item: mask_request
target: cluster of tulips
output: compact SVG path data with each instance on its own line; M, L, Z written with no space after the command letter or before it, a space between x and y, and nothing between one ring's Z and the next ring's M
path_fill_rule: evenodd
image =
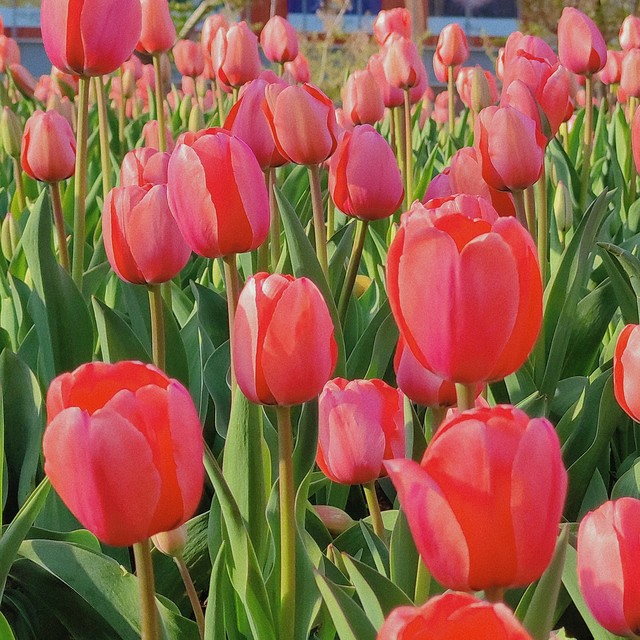
M340 109L313 83L293 26L277 15L256 35L246 22L230 23L219 13L205 18L200 42L177 39L167 0L42 0L43 45L55 68L37 81L21 65L16 41L0 35L2 179L2 255L0 259L0 381L7 527L0 539L0 628L27 634L19 593L42 597L53 579L70 586L90 609L85 629L63 594L52 637L90 637L98 619L103 637L293 640L536 639L565 638L578 613L595 638L640 637L640 496L637 424L640 420L640 261L634 254L640 227L636 190L640 156L640 18L630 15L620 28L620 51L609 50L595 23L578 9L565 8L558 24L557 52L541 38L514 32L499 51L495 72L464 66L470 52L462 27L451 23L439 35L432 71L448 88L435 96L405 8L379 12L373 28L379 51L345 80ZM131 609L127 577L139 588L139 611ZM169 573L159 552L174 559L178 573ZM173 86L170 53L183 80ZM78 537L78 521L91 538ZM46 407L44 435L38 422ZM204 562L204 575L190 576Z

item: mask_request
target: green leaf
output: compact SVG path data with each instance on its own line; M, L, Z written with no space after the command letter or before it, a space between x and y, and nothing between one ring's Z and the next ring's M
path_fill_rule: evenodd
M616 260L627 276L630 285L635 295L635 315L629 310L630 302L628 293L624 290L624 297L620 302L621 310L625 311L628 316L632 316L637 319L640 308L640 260L635 256L625 249L610 243L601 242L597 244Z
M621 497L628 496L638 499L640 499L640 458L636 458L632 467L622 474L615 484L611 493L611 499L615 500Z
M15 637L11 628L9 624L4 615L0 611L0 637L4 640L15 640Z
M631 285L630 280L619 260L615 260L611 254L606 243L598 243L598 247L602 249L599 253L603 261L604 266L606 270L615 293L618 304L624 320L626 324L630 323L637 324L639 319L638 310L637 297Z
M391 581L409 597L413 597L415 592L417 568L420 561L419 555L412 537L407 518L404 512L400 508L391 537L390 548L390 573Z
M222 593L224 586L224 573L226 572L225 559L225 545L224 541L219 548L214 560L210 578L209 593L205 615L205 631L204 640L226 640L224 620L224 607Z

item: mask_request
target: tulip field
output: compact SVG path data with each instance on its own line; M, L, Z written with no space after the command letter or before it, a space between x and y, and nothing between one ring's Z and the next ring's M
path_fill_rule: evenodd
M441 31L429 70L406 8L381 11L375 19L372 42L377 50L362 69L346 68L339 102L318 86L292 24L277 15L261 26L210 13L191 39L178 39L167 0L41 0L41 30L52 73L35 79L21 63L17 41L0 34L0 640L536 640L640 638L640 198L640 16L627 16L616 40L606 43L596 23L578 8L564 8L553 41L515 31L500 45L494 71L468 66L469 43L462 27L451 23Z

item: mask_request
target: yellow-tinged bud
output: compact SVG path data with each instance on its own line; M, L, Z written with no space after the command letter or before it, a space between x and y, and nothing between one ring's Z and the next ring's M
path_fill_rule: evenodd
M178 528L171 531L159 533L151 537L156 548L164 554L173 557L180 557L186 545L188 535L186 523Z
M19 118L9 107L5 106L0 117L0 134L2 141L3 148L8 155L19 160L21 151L22 133L23 133Z

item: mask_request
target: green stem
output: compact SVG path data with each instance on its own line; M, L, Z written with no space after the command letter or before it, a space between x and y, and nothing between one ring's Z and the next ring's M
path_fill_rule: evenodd
M153 359L154 363L159 369L164 370L166 366L166 352L165 341L164 314L161 285L158 284L148 285L151 322L152 344Z
M270 226L270 237L271 265L272 271L276 269L279 262L281 253L280 240L281 231L280 230L280 214L276 197L275 190L277 179L276 168L272 166L269 170L268 180L269 198L271 219Z
M404 111L405 151L405 186L407 209L411 206L413 197L413 159L412 136L411 115L410 94L408 89L404 89Z
M535 205L537 216L537 235L538 253L543 289L546 284L548 276L549 231L549 213L547 203L547 189L546 172L543 164L542 174L535 186Z
M383 522L379 503L377 498L375 486L375 480L374 480L362 485L371 518L374 532L383 542L387 543L386 538L386 533Z
M455 95L454 72L454 66L449 66L447 71L448 87L448 97L449 133L450 137L453 137L455 124Z
M535 194L532 186L525 188L525 214L527 222L527 227L534 241L536 241L537 228L536 219Z
M311 193L314 224L316 254L323 272L328 282L328 262L327 251L326 228L324 217L319 169L319 165L309 165L308 170Z
M54 182L49 185L52 202L53 214L61 266L69 273L70 267L68 249L67 245L64 220L61 199L59 182Z
M332 237L335 231L335 212L336 208L332 198L329 196L327 204L327 235L328 241Z
M393 107L389 109L389 116L390 138L390 145L395 156L398 157L398 153L396 135L396 109Z
M349 303L357 276L358 271L365 242L368 223L366 220L359 219L355 222L356 228L353 246L344 282L339 300L338 309L339 320L343 327L346 317Z
M270 232L261 245L257 248L257 272L265 272L269 270L269 247L271 239L271 226L273 223L272 196L270 181L269 177L270 169L266 168L263 172L269 199L270 217Z
M448 407L444 406L431 406L432 416L432 429L434 435L446 417Z
M205 628L205 619L201 604L196 591L195 586L191 577L187 566L182 556L173 557L185 587L198 627L201 640L204 638Z
M638 175L633 157L633 153L631 141L629 139L628 152L628 160L627 158L628 170L627 174L629 181L629 206L635 202L637 193L636 188L636 179ZM634 97L629 97L629 122L630 132L638 102L638 98Z
M417 606L424 604L428 600L431 584L431 575L429 571L421 557L419 557L417 571L415 588L414 603Z
M527 221L525 206L524 191L522 190L512 190L512 194L514 201L516 212L516 217L523 227L528 228Z
M160 152L166 152L167 148L167 143L165 123L164 102L162 87L161 58L163 52L158 52L153 55L153 61L155 80L155 89L156 115L158 123L158 142Z
M218 84L217 79L214 78L213 82L214 86L214 92L216 97L218 112L219 124L222 128L225 118L223 102L222 91Z
M125 143L126 104L126 99L123 92L124 82L124 73L121 66L119 73L120 83L120 100L118 106L118 134L120 157L123 158L126 152Z
M155 593L153 569L153 565L150 552L151 548L150 540L147 539L133 545L134 555L139 588L139 597L141 612L141 640L160 640L160 633L155 598Z
M475 406L475 384L456 383L457 403L458 410L462 412L463 411L473 409Z
M579 205L581 216L584 212L588 193L591 162L593 118L592 91L592 77L588 74L585 78L585 109L584 128L581 183L580 200Z
M111 173L112 169L111 164L109 134L108 116L106 94L102 75L94 78L94 83L98 108L99 130L103 192L103 199L105 199L112 186L111 181Z
M79 99L78 103L76 157L74 188L74 224L73 247L72 276L77 287L82 291L82 286L84 265L86 192L88 117L89 77L79 76Z
M231 392L233 397L236 387L235 369L233 359L234 330L235 314L240 292L240 280L236 260L236 254L232 254L223 257L224 267L225 283L227 295L227 303L229 328L230 366Z
M15 183L16 195L20 212L24 211L26 207L26 201L24 193L24 189L22 177L22 169L18 158L13 158L13 163Z
M279 628L280 628L279 640L293 640L296 586L295 582L296 570L295 548L296 544L295 493L293 474L293 440L290 407L283 407L276 407L278 427L279 461L280 534L280 579L281 583Z
M504 600L505 589L502 587L492 587L484 590L485 598L488 602L493 603L502 603Z
M405 143L406 145L406 138L404 134L404 105L393 108L394 114L396 138L396 143L397 147L396 149L398 165L401 173L404 177L405 173L404 166L406 158ZM406 193L405 195L405 204L406 202Z

